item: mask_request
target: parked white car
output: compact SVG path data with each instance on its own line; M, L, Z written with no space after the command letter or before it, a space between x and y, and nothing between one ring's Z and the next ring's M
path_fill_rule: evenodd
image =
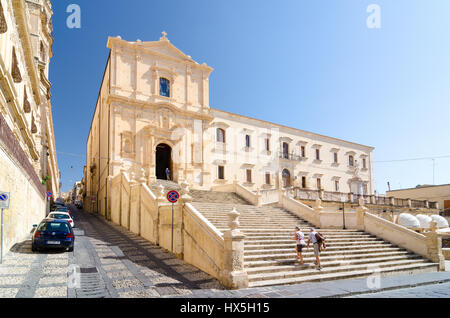
M47 218L54 219L63 220L67 220L73 229L75 227L74 222L70 214L65 212L60 212L54 211L56 212L51 212L47 217Z

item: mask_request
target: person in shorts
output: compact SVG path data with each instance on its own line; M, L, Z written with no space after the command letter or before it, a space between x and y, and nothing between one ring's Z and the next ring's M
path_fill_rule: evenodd
M296 242L296 246L297 258L299 261L302 266L304 264L302 254L302 250L306 245L305 241L304 240L304 235L301 231L299 226L296 226L295 230L296 230L295 234L294 239Z
M315 259L316 257L316 265L319 267L316 269L321 270L322 268L320 262L320 248L316 235L317 233L315 229L313 228L311 228L308 239L307 248L309 248L311 242L313 244Z

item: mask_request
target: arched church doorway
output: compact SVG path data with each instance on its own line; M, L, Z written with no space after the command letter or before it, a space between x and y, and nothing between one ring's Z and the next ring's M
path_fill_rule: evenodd
M291 177L290 173L288 169L284 169L282 172L283 187L290 187L291 183Z
M169 180L173 180L173 176L172 155L172 148L166 144L159 144L156 148L156 178L159 179L166 180L168 179L166 175L166 169L169 168L170 172Z

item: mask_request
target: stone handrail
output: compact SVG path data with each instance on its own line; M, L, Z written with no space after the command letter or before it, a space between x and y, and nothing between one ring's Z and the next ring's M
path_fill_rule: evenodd
M261 197L261 205L270 204L279 202L279 198L278 189L271 189L269 190L262 190L260 191Z
M427 247L426 236L385 219L379 217L370 213L365 213L364 218L364 230L370 233L411 251L422 256L426 257L428 256Z
M184 253L183 257L185 261L199 268L209 274L220 280L223 278L224 262L224 256L225 246L224 239L221 232L198 211L195 208L191 203L185 203L183 210L183 221Z
M279 202L283 208L295 214L301 218L316 226L320 226L317 215L313 208L310 207L297 200L291 198L281 193L280 192L280 197Z
M235 193L243 198L252 204L256 206L260 206L261 204L261 195L253 192L241 185L235 182L234 187Z
M224 240L223 238L223 234L206 218L190 203L186 203L185 205L185 209L186 211L185 215L190 215L203 230L213 239L219 244L223 244Z

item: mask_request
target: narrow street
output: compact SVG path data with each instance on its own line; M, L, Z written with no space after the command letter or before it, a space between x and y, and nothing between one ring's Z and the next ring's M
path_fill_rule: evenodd
M234 290L227 290L214 278L174 257L169 253L121 227L111 223L96 215L92 215L70 206L76 227L74 230L76 235L74 252L49 251L37 253L31 251L31 240L27 240L15 246L9 251L0 267L0 298L173 298L276 298L365 297L404 298L429 297L450 298L450 271L442 272L381 277L379 290L372 290L367 283L367 278L356 278L350 279ZM450 262L447 262L448 270L450 270ZM78 275L72 275L75 269Z
M86 213L70 206L75 222L75 252L48 252L32 253L30 239L13 247L0 267L0 298L9 297L25 298L36 297L61 297L65 298L92 297L140 297L173 297L201 293L207 289L209 294L225 289L217 280L194 267L187 264L136 235L97 216ZM70 274L73 268L79 273L78 285L73 280L75 276Z

